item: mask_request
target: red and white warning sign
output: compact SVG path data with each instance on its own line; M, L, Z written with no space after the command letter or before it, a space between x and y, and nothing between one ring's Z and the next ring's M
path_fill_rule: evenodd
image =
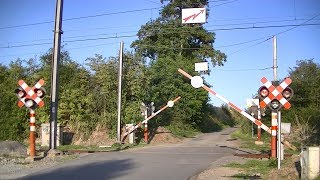
M21 107L25 105L25 106L29 108L39 106L39 107L43 107L44 105L44 103L42 99L40 99L44 96L45 92L44 88L41 87L44 85L44 80L42 79L40 79L35 85L34 87L30 87L24 82L26 81L20 80L18 81L18 85L21 87L15 90L15 91L19 99L18 106Z
M188 8L186 9L182 9L182 22L183 24L190 23L205 23L206 21L206 9L204 8Z
M266 92L268 95L264 100L260 102L260 106L263 108L265 107L274 99L278 100L283 106L285 109L289 109L291 106L291 105L286 98L284 98L282 93L284 89L290 85L292 81L290 78L287 78L278 86L277 87L273 86L271 82L266 79L268 78L263 77L261 80L261 81L268 90L270 92Z

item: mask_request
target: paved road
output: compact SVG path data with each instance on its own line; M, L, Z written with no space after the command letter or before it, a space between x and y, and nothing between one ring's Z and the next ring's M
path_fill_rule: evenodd
M60 165L55 167L26 176L22 179L28 180L41 179L51 180L64 179L93 179L138 180L144 179L159 180L172 180L185 180L201 172L211 165L220 158L227 156L231 156L238 150L234 147L231 148L228 134L234 130L234 128L229 128L220 132L205 134L195 138L189 139L180 144L156 146L132 149L126 151L118 152L95 153Z

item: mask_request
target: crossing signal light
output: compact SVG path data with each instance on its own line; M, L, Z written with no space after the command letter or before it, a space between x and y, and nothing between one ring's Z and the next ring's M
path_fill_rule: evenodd
M36 102L35 104L34 100L28 98L26 99L25 100L25 106L28 108L35 109L36 105Z
M25 92L26 91L21 88L17 88L15 91L16 94L19 99L25 98L24 97L28 94Z
M40 98L43 98L45 96L46 92L44 88L40 87L41 88L35 88L34 91L36 95Z
M280 103L277 99L273 99L269 104L269 107L273 110L277 110L281 109L282 105Z
M261 86L258 91L258 95L260 99L264 99L265 98L269 95L269 91L267 87L265 86Z
M293 95L293 90L289 87L287 87L283 90L282 94L285 99L287 99L288 102L292 97Z

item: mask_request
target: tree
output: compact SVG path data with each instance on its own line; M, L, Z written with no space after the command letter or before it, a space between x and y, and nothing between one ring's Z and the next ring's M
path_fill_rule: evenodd
M18 98L15 95L14 91L17 87L17 83L19 79L25 79L26 69L22 65L22 60L18 59L8 65L10 66L7 67L0 65L0 86L1 90L0 95L0 110L1 114L0 119L1 126L0 127L0 140L20 140L24 138L27 133L26 130L28 126L28 111L25 109L20 109L17 105Z
M320 142L318 138L320 133L320 122L319 124L320 116L320 65L316 63L312 60L305 60L297 61L297 66L289 70L289 76L292 80L291 88L295 91L292 99L289 101L292 105L291 109L283 112L284 119L291 122L299 127L294 132L301 136L299 129L309 134L303 134L301 135L309 138L305 139L301 143L309 145L314 143L319 144Z
M207 0L190 0L192 1L174 0L176 1L171 1L166 5L163 8L160 12L160 17L155 20L149 22L140 29L138 33L138 40L134 41L131 46L135 49L137 53L145 57L155 60L159 57L167 56L170 55L174 60L177 55L184 57L186 61L205 61L209 58L214 66L217 65L222 65L226 60L226 55L218 50L214 49L213 46L215 39L215 34L204 29L203 24L181 24L181 12L183 8L200 7L210 6L209 5Z
M161 116L157 120L158 125L174 126L189 125L193 128L198 128L205 114L204 112L206 108L209 98L207 93L199 89L195 89L190 85L190 81L177 72L179 67L189 72L193 71L195 62L210 61L214 66L223 64L226 60L226 55L213 48L213 44L215 40L215 34L204 29L203 24L181 24L181 12L182 8L201 7L205 7L209 5L207 0L198 0L184 1L180 0L170 1L166 0L166 4L160 12L160 17L154 20L148 22L138 31L138 40L134 41L131 45L135 50L138 56L149 59L150 71L150 86L151 100L155 102L157 107L161 106L171 99L179 95L183 97L174 109L163 112ZM200 75L197 73L192 73L192 75Z

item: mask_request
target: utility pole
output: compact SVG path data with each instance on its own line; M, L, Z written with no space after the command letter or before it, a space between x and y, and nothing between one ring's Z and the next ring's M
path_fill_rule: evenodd
M123 56L123 42L120 43L119 60L119 64L118 81L118 104L117 111L118 109L117 116L118 114L117 121L117 141L120 142L121 142L121 131L120 133L121 127L121 99L122 83L122 72Z
M57 121L58 101L59 77L59 73L58 68L59 70L60 52L61 39L62 29L61 31L62 25L62 20L63 4L63 0L56 0L56 5L54 35L54 43L52 61L51 92L50 113L50 149L48 153L55 154L56 154L56 150L57 130Z
M276 147L277 151L278 169L280 169L281 163L282 158L283 160L283 146L281 142L281 113L278 109L277 111L271 113L275 113L277 118L277 149ZM274 50L273 57L273 65L274 81L276 82L278 80L277 75L277 67L278 69L277 62L277 40L275 35L273 38L273 52Z
M277 67L278 69L277 62L277 41L276 36L273 36L273 69L274 81L277 81Z
M275 125L277 128L277 137L273 137L272 139L272 143L270 144L276 144L278 165L278 169L280 169L282 156L282 149L283 147L281 141L281 113L279 110L275 111L273 109L272 114L272 115L276 117L276 121L275 123L273 118L272 121L273 126ZM278 79L277 74L277 67L278 69L277 62L277 40L275 35L273 38L273 69L274 81L275 83Z
M276 110L272 110L271 113L271 132L272 130L271 137L271 156L272 158L276 158L277 156L277 134L278 118L278 114ZM277 43L277 39L274 35L273 37L273 74L273 81L276 82L277 80Z

